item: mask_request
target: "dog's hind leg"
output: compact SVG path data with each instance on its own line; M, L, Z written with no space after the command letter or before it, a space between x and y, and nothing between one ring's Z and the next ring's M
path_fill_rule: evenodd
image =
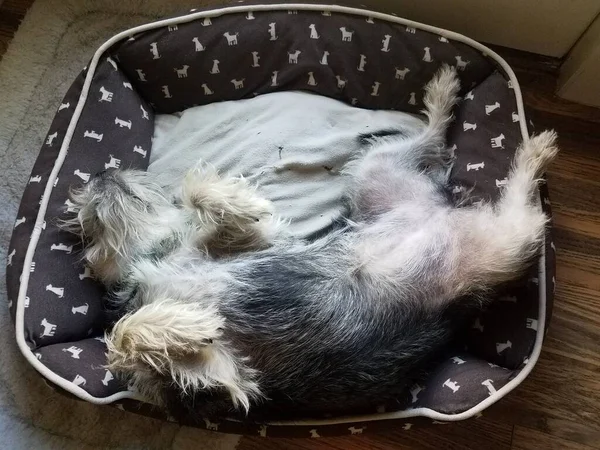
M456 291L452 295L461 294L468 286L486 288L518 278L539 253L544 240L547 217L542 211L536 199L537 185L545 169L557 154L556 135L553 131L546 131L525 141L517 151L513 167L501 197L497 204L477 207L456 209L451 212L451 225L457 232L458 238L455 244L455 278L452 283Z
M159 396L153 382L150 390L145 384L147 380L166 379L183 392L188 393L203 389L223 389L228 391L234 405L248 410L251 398L260 396L259 388L253 380L253 374L233 352L226 343L220 341L225 320L214 307L171 300L162 300L153 302L120 319L106 337L108 352L109 369L129 377L135 389L143 393L152 392L155 401Z
M446 65L442 67L426 86L424 100L427 123L422 131L417 135L396 139L390 138L380 145L375 145L363 158L352 161L344 171L352 177L350 185L350 197L354 212L361 216L370 216L388 211L406 198L413 198L416 191L425 192L445 184L453 162L453 155L446 145L446 131L453 118L452 109L458 100L458 93L460 85L455 68ZM436 181L435 186L430 180Z
M208 246L209 250L230 252L258 249L269 246L282 231L282 224L274 215L274 208L271 202L259 196L253 188L243 178L221 177L213 168L206 166L190 170L184 179L182 187L182 203L184 208L189 211L192 219L198 228L200 244Z

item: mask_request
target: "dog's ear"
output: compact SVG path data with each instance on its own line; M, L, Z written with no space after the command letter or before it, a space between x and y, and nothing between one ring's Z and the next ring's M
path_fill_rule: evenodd
M125 316L116 323L106 340L108 350L109 370L126 374L153 373L171 379L181 392L192 393L201 389L224 389L228 391L234 405L247 411L250 406L250 400L260 395L258 387L249 375L249 370L242 370L241 363L226 345L219 342L224 324L224 319L215 309L194 303L185 303L172 300L161 300L144 306L133 313Z

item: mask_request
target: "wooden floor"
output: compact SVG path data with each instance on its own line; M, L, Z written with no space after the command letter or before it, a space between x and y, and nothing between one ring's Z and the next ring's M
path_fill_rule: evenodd
M390 429L388 433L320 439L270 439L246 437L241 440L237 450L302 449L307 450L350 449L487 449L600 449L600 110L562 101L553 95L558 61L506 50L499 50L516 70L524 92L525 100L537 129L552 127L559 132L562 151L550 170L548 176L554 212L555 236L558 257L557 276L557 294L552 322L539 362L527 380L505 399L485 412L483 417L466 422L410 432ZM5 0L0 6L0 59L25 12L33 0Z

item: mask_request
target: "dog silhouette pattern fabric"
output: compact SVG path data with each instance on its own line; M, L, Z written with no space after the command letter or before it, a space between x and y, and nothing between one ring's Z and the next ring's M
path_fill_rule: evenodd
M81 245L77 238L57 229L57 222L72 210L67 198L69 186L87 182L96 172L111 168L147 168L156 113L169 113L217 101L241 99L282 90L304 90L328 96L362 108L389 109L418 113L422 107L423 86L444 62L458 67L463 88L462 101L455 110L455 120L448 131L448 141L457 158L452 175L454 194L471 189L473 201L494 200L501 194L514 152L521 139L520 122L513 84L495 61L469 45L421 29L363 15L319 10L273 10L244 12L187 20L132 35L111 46L100 58L57 178L49 188L50 199L42 199L74 112L82 95L87 69L82 71L59 105L23 195L8 253L7 282L9 306L14 321L23 273L28 275L24 305L24 338L36 359L52 372L95 397L103 398L128 389L115 375L104 369L106 349L103 338L102 288L77 258ZM467 328L464 349L451 356L424 380L417 380L403 398L372 411L349 411L348 414L379 414L425 407L448 415L466 411L497 392L527 366L539 329L539 295L546 291L546 327L553 308L555 249L549 233L545 248L545 286L536 266L522 281L497 294L496 301ZM298 436L313 437L362 433L390 427L388 421L328 425L250 425L227 421L213 422L206 417L204 424L191 424L213 430L260 436ZM119 400L118 407L169 420L163 413L135 400ZM407 430L433 422L423 417L396 419L398 428ZM33 233L40 233L30 266L25 268L25 258ZM543 209L551 215L546 185L540 188ZM47 202L47 211L34 231L37 215L43 202Z

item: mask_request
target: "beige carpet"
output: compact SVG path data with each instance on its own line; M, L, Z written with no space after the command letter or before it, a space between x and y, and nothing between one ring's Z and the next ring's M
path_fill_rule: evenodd
M75 76L87 63L96 48L107 39L121 30L202 4L217 3L212 0L145 0L36 0L0 63L0 261L5 262L7 248L21 194L57 106ZM24 361L14 342L14 330L6 307L5 266L2 262L0 269L0 449L99 449L104 448L230 450L236 447L239 437L183 427L124 412L111 407L101 407L68 399L51 391L33 369Z

